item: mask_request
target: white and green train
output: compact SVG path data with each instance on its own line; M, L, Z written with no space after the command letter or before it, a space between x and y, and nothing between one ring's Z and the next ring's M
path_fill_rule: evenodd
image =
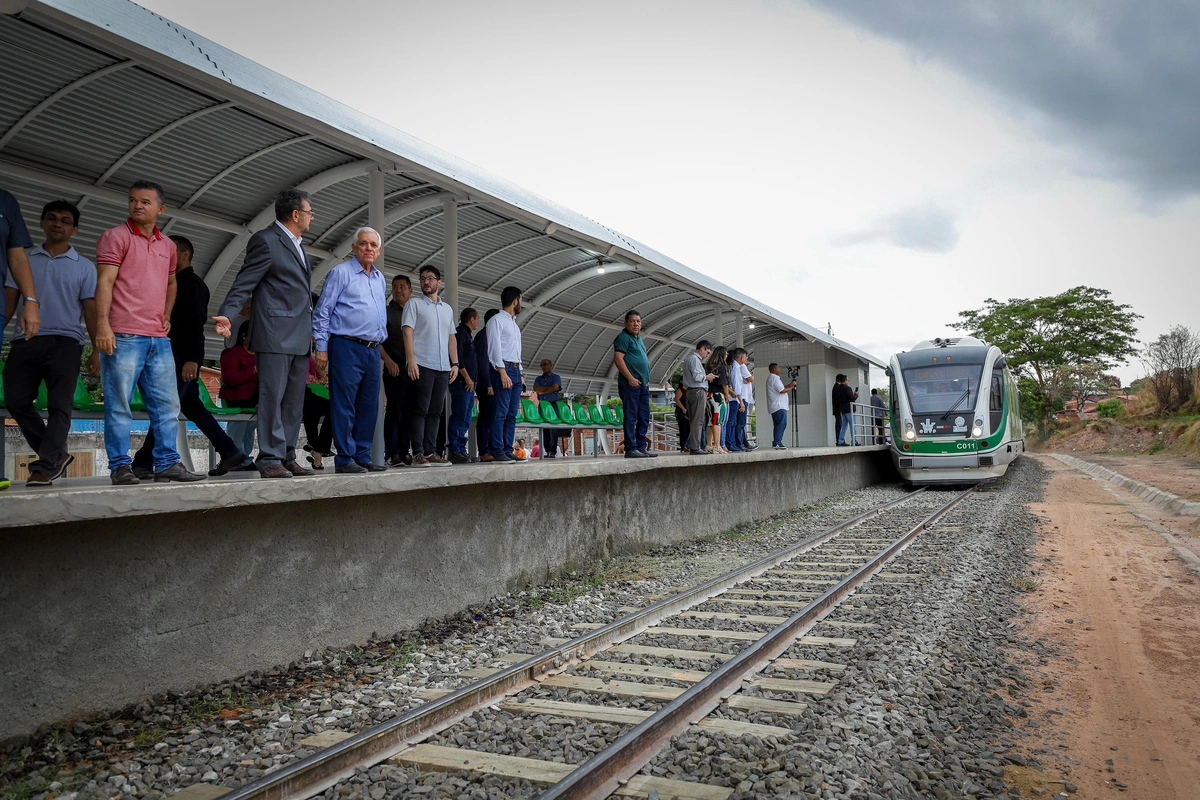
M1011 462L1026 450L1017 386L1000 349L972 337L924 340L909 350L892 356L887 373L891 379L892 455L899 474L906 482L916 485L973 484L1003 476Z

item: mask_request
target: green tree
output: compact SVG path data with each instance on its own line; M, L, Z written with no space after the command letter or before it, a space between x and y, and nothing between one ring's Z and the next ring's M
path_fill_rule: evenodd
M962 311L953 326L998 347L1005 353L1010 367L1018 377L1033 383L1021 385L1023 403L1030 403L1029 413L1037 415L1031 419L1044 428L1064 391L1076 390L1080 383L1071 386L1068 376L1099 374L1123 362L1136 352L1136 321L1142 317L1130 310L1131 306L1115 303L1107 290L1080 286L1054 296L1025 299L1012 299L1002 302L989 298L982 309Z

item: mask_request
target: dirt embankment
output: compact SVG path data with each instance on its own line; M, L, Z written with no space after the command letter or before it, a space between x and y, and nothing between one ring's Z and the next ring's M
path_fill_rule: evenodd
M1070 454L1088 454L1101 453L1154 455L1159 453L1200 459L1200 420L1173 421L1097 419L1071 423L1043 442L1030 442L1030 449L1039 452L1054 452Z

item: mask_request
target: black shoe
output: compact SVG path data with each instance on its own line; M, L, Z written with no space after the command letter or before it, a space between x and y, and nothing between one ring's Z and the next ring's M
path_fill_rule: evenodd
M206 476L198 473L194 473L186 469L182 463L178 462L162 471L154 473L154 480L156 483L161 482L195 482L204 480Z
M136 485L140 483L140 479L134 472L130 466L126 465L118 468L109 474L112 485L121 486Z
M247 457L244 453L239 452L234 455L226 458L221 459L217 466L207 472L209 476L214 477L224 475L240 467L245 464Z
M373 463L369 463L365 464L358 464L362 467L368 472L383 472L388 469L386 466Z
M448 460L453 464L465 464L470 463L470 457L465 453L451 453Z
M624 458L631 459L638 459L647 457L646 454L639 451L629 451L624 454Z
M506 453L502 453L493 457L493 463L513 464L518 463L518 459L514 456Z
M354 462L351 462L346 464L339 464L335 466L335 472L339 474L362 474L368 472L367 468Z
M145 467L133 465L130 468L135 476L140 480L149 480L154 478L155 474L153 467Z
M657 458L657 453L650 451L642 450L644 451L639 451L643 457L652 458Z

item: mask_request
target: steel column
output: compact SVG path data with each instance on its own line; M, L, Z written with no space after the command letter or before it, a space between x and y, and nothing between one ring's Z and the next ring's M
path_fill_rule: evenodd
M385 255L382 247L385 224L385 174L382 169L376 168L368 173L369 177L368 224L379 233L381 247L375 266L381 270L385 263ZM372 463L383 464L385 460L384 415L386 399L382 379L380 383L378 405L372 445Z

